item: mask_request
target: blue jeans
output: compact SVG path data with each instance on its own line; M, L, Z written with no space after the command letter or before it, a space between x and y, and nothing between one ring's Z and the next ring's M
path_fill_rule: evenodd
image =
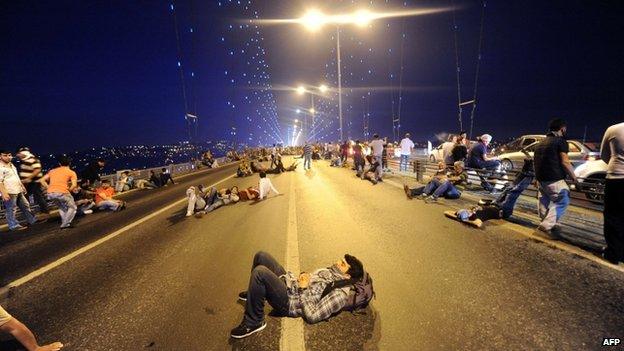
M305 154L304 157L304 163L303 167L305 171L305 169L310 169L311 167L311 154Z
M546 230L552 229L555 225L559 223L569 204L569 188L564 180L552 182L539 182L539 214L542 219L540 226Z
M456 199L461 196L461 192L448 180L441 181L435 177L426 185L423 191L423 194L433 196L434 198L443 197L450 199Z
M409 159L410 155L405 155L401 154L400 159L400 171L407 171L408 169L409 163Z
M533 177L527 176L529 177L524 177L516 184L510 189L504 192L496 201L499 205L502 211L502 217L507 218L511 217L516 202L519 197L522 193L533 181Z
M33 224L37 221L30 209L30 205L23 193L19 194L10 194L10 198L8 201L4 201L4 204L6 212L6 217L9 229L14 229L20 226L20 225L15 216L16 208L17 207L20 209L29 224Z
M262 324L264 317L264 305L265 299L280 315L287 315L289 310L287 287L285 283L279 276L286 274L285 270L270 254L260 251L254 257L251 274L247 291L247 299L245 308L244 321L248 327L256 327Z
M69 226L73 220L75 216L77 211L77 207L72 196L68 193L48 193L48 199L52 200L56 204L59 209L59 213L61 217L61 228Z
M116 211L120 207L120 203L116 201L112 200L102 200L97 204L97 208L100 210L107 210Z

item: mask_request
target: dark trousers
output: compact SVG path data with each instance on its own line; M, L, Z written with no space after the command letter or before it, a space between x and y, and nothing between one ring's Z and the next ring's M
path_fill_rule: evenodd
M37 182L33 182L26 184L26 189L29 196L32 195L36 204L37 203L41 212L46 213L50 212L49 211L48 202L42 191L41 184Z
M496 201L500 207L503 212L503 218L509 218L513 213L514 207L517 200L524 190L525 190L529 187L535 178L531 176L527 176L519 175L519 179L517 179L514 186L504 191L499 197Z
M279 276L284 275L286 271L270 254L260 251L254 257L249 284L247 291L247 300L245 308L244 322L249 327L256 327L260 325L264 319L264 305L265 299L279 314L288 315L288 301L287 288L285 283Z
M607 244L605 254L624 263L624 179L606 179L605 185L604 208L604 234Z

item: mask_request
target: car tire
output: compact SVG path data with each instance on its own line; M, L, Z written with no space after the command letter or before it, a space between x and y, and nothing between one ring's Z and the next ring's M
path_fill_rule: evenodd
M513 169L513 164L511 160L507 159L503 159L501 162L501 170L508 171L514 170Z

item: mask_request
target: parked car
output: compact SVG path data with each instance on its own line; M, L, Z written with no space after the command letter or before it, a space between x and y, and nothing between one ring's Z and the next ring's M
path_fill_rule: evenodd
M436 147L431 150L429 154L429 160L432 162L444 161L442 147L444 143Z
M599 159L599 151L592 149L587 145L577 140L568 140L569 153L568 154L572 165L575 169L588 161ZM502 169L506 171L513 170L517 170L521 169L526 155L522 150L526 151L533 158L533 152L539 141L536 141L519 151L499 154L498 157L501 162Z
M500 155L501 154L516 152L538 141L545 139L546 135L524 135L511 141L505 144L498 148L496 154Z
M588 161L579 166L575 170L575 174L578 179L578 190L583 191L588 199L593 201L602 202L604 199L604 181L606 177L607 169L607 164L602 160L598 159L594 160Z

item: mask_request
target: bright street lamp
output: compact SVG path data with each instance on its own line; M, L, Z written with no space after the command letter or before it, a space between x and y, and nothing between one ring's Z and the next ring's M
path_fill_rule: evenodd
M308 111L313 115L314 115L316 111L314 110L316 109L312 108Z
M303 86L298 86L296 90L299 95L303 95L306 91L305 87Z
M328 89L329 88L325 85L323 84L319 86L319 90L321 93L325 93Z

